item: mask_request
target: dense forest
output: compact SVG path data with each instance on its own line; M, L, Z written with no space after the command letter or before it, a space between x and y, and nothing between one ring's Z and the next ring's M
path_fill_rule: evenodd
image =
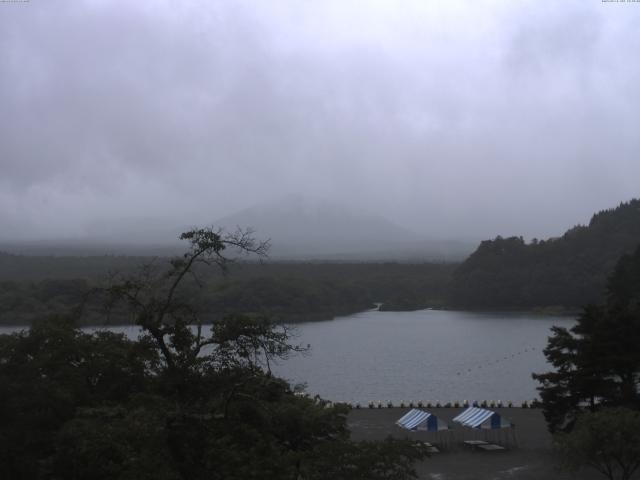
M553 333L544 352L549 363L556 370L532 375L540 384L538 389L543 403L545 416L551 431L571 430L576 419L586 410L594 411L603 406L622 406L640 409L640 397L638 387L638 380L640 372L640 352L638 348L640 341L640 245L633 254L621 256L608 280L603 303L586 305L571 328L556 326L551 329Z
M451 264L428 263L418 264L388 263L300 263L244 262L235 264L228 275L202 270L199 275L204 282L202 289L193 281L184 287L196 301L206 320L213 321L225 315L239 312L263 314L288 322L329 319L337 315L349 314L371 308L377 303L384 303L387 308L400 309L443 306L448 282L455 266ZM141 265L152 263L159 267L167 264L169 259L144 257L35 257L0 254L0 324L11 325L31 323L34 318L53 312L67 312L81 302L85 293L108 282L112 271L125 276L135 271ZM88 323L125 323L128 319L113 313L107 318L100 306L100 300L90 298L83 320Z
M587 226L577 226L569 230L561 237L527 243L521 237L501 238L483 241L474 253L455 270L450 288L450 303L456 307L473 308L513 308L517 309L556 306L570 308L601 301L607 278L621 255L631 253L640 242L640 200L636 199L621 204L616 208L602 211L594 215Z
M288 327L274 325L267 317L232 315L204 329L191 329L191 324L201 316L186 284L203 272L195 272L196 265L227 268L226 246L238 246L245 251L262 257L263 245L246 236L224 236L205 228L184 233L181 238L190 242L187 252L153 272L148 268L114 280L101 291L112 309L117 308L143 331L136 341L110 331L84 332L78 327L76 316L52 316L34 322L32 328L0 336L0 462L3 479L89 480L134 479L160 480L335 479L408 480L418 478L413 464L429 455L425 445L410 440L352 441L347 422L348 407L310 397L272 374L271 365L307 350L291 342Z
M193 281L185 284L185 294L194 300L206 321L214 321L226 315L240 312L267 315L281 321L291 322L327 319L368 309L381 302L383 310L407 310L425 308L507 308L511 309L556 308L571 310L585 304L601 301L607 277L621 255L631 252L640 242L640 200L632 200L613 209L601 211L593 216L588 226L577 226L567 231L562 237L526 243L521 236L483 241L472 255L461 264L441 263L351 263L239 261L227 276L217 271L195 269L203 282ZM142 264L162 269L169 261L167 257L101 256L27 256L0 252L0 324L11 325L28 324L44 314L69 312L85 299L85 293L107 284L110 278L127 276L137 271ZM129 319L115 312L106 318L99 298L88 297L83 318L89 324L128 323Z

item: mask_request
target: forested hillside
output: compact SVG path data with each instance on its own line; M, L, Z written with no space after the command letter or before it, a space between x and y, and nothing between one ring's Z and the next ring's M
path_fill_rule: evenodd
M615 208L596 213L587 226L577 226L569 230L561 237L527 243L521 237L501 238L483 241L474 253L454 271L450 292L450 303L456 307L475 308L527 308L557 306L570 308L601 301L607 278L621 255L632 252L640 242L640 200L634 199Z
M588 303L601 301L607 277L622 254L632 252L640 242L640 200L633 200L614 209L601 211L593 216L588 226L577 226L567 231L563 237L526 243L521 237L501 238L482 242L475 252L462 264L422 263L417 264L393 263L243 262L235 264L229 277L200 271L206 286L200 289L195 283L185 286L207 320L214 320L226 314L245 312L269 315L284 321L301 321L326 319L371 308L374 302L382 302L385 310L403 310L430 307L524 309L543 307L577 308ZM151 263L161 268L169 258L109 256L65 257L12 255L0 252L0 324L24 324L50 313L65 312L77 305L85 291L104 284L110 271L131 274L140 264ZM87 323L103 323L106 319L95 302L83 317ZM112 315L110 322L125 323L128 319Z
M236 263L228 276L204 271L198 273L207 285L200 289L194 282L185 285L185 292L198 303L198 308L206 320L214 320L226 314L242 312L270 315L275 319L294 322L327 319L372 308L374 302L383 302L391 308L403 309L442 305L446 296L446 288L455 265L434 263L413 264L393 263ZM120 272L125 275L135 271L137 265L152 262L151 257L34 257L0 254L0 324L24 324L51 313L68 311L82 301L82 295L93 287L104 285L110 272ZM83 319L86 323L103 323L107 320L100 308L98 299L88 306ZM129 320L112 312L109 323L124 323ZM168 259L158 258L154 263L159 267L165 265Z

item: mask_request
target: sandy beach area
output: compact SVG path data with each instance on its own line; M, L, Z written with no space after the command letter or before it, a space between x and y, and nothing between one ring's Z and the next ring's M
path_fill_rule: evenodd
M397 438L407 438L429 442L439 447L441 453L436 453L416 467L421 479L438 480L486 480L521 479L531 480L548 479L582 479L587 480L605 478L593 470L586 469L573 476L557 469L557 461L553 456L551 449L552 437L547 431L543 415L540 409L506 408L493 409L515 424L515 442L512 434L489 432L486 437L489 442L505 445L506 449L498 451L483 451L465 446L464 440L484 440L485 433L455 425L452 432L436 437L435 433L423 432L410 432L395 425L395 421L411 409L407 408L386 408L376 409L363 408L352 410L347 418L353 440L366 440L383 439L390 435ZM463 410L462 408L433 408L425 409L451 424L451 420Z

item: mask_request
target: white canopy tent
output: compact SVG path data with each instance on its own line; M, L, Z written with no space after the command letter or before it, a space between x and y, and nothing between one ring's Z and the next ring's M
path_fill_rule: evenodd
M511 423L499 414L495 412L481 408L475 407L470 407L454 418L453 421L471 428L488 429L495 429L508 428L513 427Z
M507 444L513 444L517 446L517 439L515 433L515 425L496 412L478 407L469 407L457 416L453 418L453 421L476 431L482 431L485 441L492 437L494 441L503 442Z
M429 412L417 409L412 409L395 423L401 427L410 430L415 430L436 432L449 429L448 424Z
M415 432L421 432L425 435L423 439L430 439L437 442L439 447L447 447L453 438L453 432L447 423L431 413L417 409L412 409L395 422L397 426ZM433 453L437 453L439 449L429 443L425 442L428 447L433 449Z

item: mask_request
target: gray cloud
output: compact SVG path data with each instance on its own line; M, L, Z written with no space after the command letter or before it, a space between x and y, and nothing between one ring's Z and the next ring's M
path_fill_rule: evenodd
M640 5L577 1L557 2L286 2L200 2L184 6L175 2L35 1L0 5L0 211L3 238L47 238L82 235L96 223L150 216L180 225L207 222L241 208L293 192L303 192L377 212L408 226L441 237L484 237L498 234L555 235L594 212L640 194L640 138L638 128L640 69L638 64Z

